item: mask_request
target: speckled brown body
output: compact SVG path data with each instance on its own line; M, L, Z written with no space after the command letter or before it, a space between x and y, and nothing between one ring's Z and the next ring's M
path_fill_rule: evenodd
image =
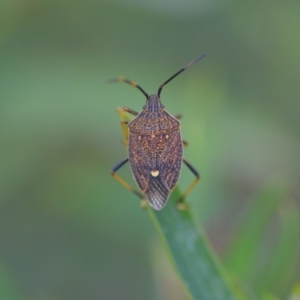
M151 206L156 209L160 209L165 205L171 190L175 187L178 180L182 163L183 147L180 130L180 122L166 111L156 95L150 95L142 112L137 115L128 125L129 133L128 148L130 165L135 179L139 187L146 195Z

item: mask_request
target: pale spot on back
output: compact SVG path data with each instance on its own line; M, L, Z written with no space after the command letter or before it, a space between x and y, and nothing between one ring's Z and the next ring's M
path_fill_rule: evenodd
M153 177L157 177L159 175L159 171L157 170L153 170L152 169L151 174Z

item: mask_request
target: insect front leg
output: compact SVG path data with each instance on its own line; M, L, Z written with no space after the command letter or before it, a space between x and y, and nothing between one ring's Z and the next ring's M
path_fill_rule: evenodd
M123 107L123 110L129 113L135 115L133 116L137 116L139 113L127 107Z
M120 117L121 121L121 127L124 138L123 143L125 146L128 145L128 130L127 125L128 123L131 119L128 115L127 113L130 113L136 116L138 113L131 109L126 107L122 107L124 108L118 108L117 111Z
M133 193L137 196L142 200L141 205L142 209L143 208L147 205L144 195L135 189L126 181L120 176L116 173L122 166L126 164L129 160L130 159L126 158L114 166L111 171L111 175L120 183L127 189Z
M185 159L183 157L183 160L184 164L188 167L190 171L194 174L195 178L185 191L180 197L177 202L177 207L182 210L186 210L188 208L186 204L185 205L184 200L192 190L197 183L200 179L200 175L198 171Z
M126 114L128 113L133 114L131 115L137 116L138 114L139 113L127 107L123 107L121 108L117 108L117 111L121 119L122 120L129 121L132 119Z

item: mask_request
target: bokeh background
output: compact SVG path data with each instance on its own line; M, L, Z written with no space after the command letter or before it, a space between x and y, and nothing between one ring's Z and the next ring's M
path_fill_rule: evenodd
M268 269L281 227L280 216L298 211L300 168L300 58L300 1L235 1L205 0L199 1L77 0L0 0L0 295L1 299L59 300L64 299L185 299L162 248L147 213L140 209L138 200L114 180L110 174L111 166L126 157L116 107L127 106L139 112L146 101L138 90L124 84L107 84L105 80L118 75L125 75L136 81L149 93L155 93L159 85L187 63L202 53L208 53L207 57L168 84L162 92L162 100L168 111L174 114L183 113L182 132L189 145L184 155L202 173L202 179L188 199L205 228L216 251L224 260L229 273L246 287L260 293L266 291L284 298L300 280L299 251L297 212L291 225L287 222L290 243L276 259L294 257L273 279L262 286L261 276L273 271ZM256 256L249 261L256 271L243 273L237 264L230 264L230 248L244 219L251 229L257 222L255 213L264 208L264 197L256 196L267 187L281 195L266 225L266 233L257 232ZM184 167L179 184L184 187L192 180L192 176ZM130 181L131 175L127 165L120 173ZM249 257L241 257L240 266L244 266ZM258 208L249 218L255 204Z

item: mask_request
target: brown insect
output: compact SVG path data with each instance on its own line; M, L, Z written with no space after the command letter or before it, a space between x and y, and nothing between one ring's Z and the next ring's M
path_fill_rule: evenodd
M128 150L129 156L117 164L111 171L112 176L124 186L143 200L145 199L145 194L149 203L156 211L164 208L171 191L176 187L183 161L195 176L194 180L178 200L180 204L190 192L200 178L198 171L188 162L183 157L183 145L188 144L181 137L179 116L174 117L166 111L160 99L160 95L163 87L174 78L186 69L190 67L201 59L205 57L205 53L187 65L172 76L159 87L157 95L154 94L149 96L138 84L123 77L110 80L110 82L124 82L139 89L146 97L146 103L143 107L143 110L139 113L129 108L124 107L118 111L123 120L121 123L124 135L126 139L124 144L128 144ZM129 160L134 179L143 193L139 192L130 185L116 173ZM136 117L129 122L124 120L124 112L132 114Z

